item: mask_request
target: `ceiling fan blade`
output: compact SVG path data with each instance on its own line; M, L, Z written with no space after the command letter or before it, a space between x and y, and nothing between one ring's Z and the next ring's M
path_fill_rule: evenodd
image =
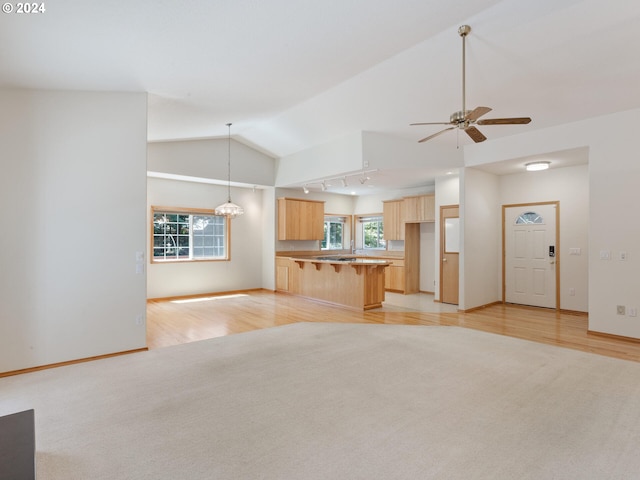
M410 126L429 125L449 125L453 123L449 122L429 122L427 123L411 123Z
M500 118L480 120L476 123L479 125L498 125L519 124L527 124L531 122L531 118L527 117L515 117L513 118Z
M465 120L475 121L476 120L483 115L484 115L492 110L492 108L479 106L480 107L478 107L471 111L465 116Z
M442 134L443 133L449 130L451 130L455 128L456 127L450 127L436 133L426 137L418 141L418 143L421 143L431 139Z
M476 128L472 126L467 128L466 127L465 131L470 137L474 142L478 143L482 142L486 140L486 137Z

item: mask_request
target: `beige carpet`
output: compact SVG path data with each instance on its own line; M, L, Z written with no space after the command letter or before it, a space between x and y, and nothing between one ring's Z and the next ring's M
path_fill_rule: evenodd
M454 327L323 324L312 323L291 325L0 379L0 415L35 407L38 480L109 479L322 479L640 479L640 364Z

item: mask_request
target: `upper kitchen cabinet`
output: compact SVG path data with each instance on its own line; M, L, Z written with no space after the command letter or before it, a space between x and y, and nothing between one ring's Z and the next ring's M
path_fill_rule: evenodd
M424 195L404 197L403 202L403 211L402 215L405 223L434 222L435 220L435 197L432 193L431 195Z
M383 201L383 217L384 227L383 236L385 240L404 240L405 236L403 213L403 199L395 200Z
M324 202L304 199L284 198L278 198L278 240L322 240L324 237Z

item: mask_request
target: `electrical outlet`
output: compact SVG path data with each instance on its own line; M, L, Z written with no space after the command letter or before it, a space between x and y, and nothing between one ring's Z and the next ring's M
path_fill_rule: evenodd
M637 308L635 307L629 307L628 310L628 316L632 317L636 317L637 315Z
M136 316L135 320L135 324L138 326L139 326L143 325L144 321L144 316L141 314L140 314Z
M623 305L617 305L616 310L618 315L625 315L626 313L626 307Z
M575 288L569 288L569 295L571 296L575 296Z

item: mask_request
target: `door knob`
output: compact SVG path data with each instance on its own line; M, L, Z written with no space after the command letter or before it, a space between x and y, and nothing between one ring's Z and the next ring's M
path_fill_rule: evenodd
M443 258L442 261L445 262L448 260L445 258Z

